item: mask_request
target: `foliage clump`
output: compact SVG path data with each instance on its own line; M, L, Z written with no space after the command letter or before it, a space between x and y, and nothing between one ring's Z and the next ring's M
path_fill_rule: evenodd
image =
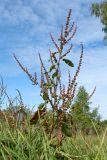
M103 1L100 3L93 3L91 7L91 14L99 18L100 18L101 22L103 25L102 31L103 30L105 34L104 39L107 40L107 1Z
M95 134L95 128L98 128L98 125L100 121L100 117L98 113L98 108L94 108L93 111L90 107L90 99L93 95L95 93L96 87L94 88L93 92L89 95L84 87L85 86L80 86L78 90L77 94L75 98L74 103L72 106L71 111L71 115L76 128L77 132L81 132L84 135ZM93 122L95 126L95 127L94 129Z

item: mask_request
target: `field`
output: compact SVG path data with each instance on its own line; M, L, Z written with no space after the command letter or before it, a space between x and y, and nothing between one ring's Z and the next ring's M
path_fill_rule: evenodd
M16 160L14 159L21 160L71 160L107 160L107 137L106 132L107 130L101 135L85 136L84 138L81 133L77 135L76 138L69 137L65 137L61 147L55 147L56 141L57 140L53 137L49 140L47 135L46 135L43 127L39 125L38 127L32 126L30 126L27 122L27 129L26 131L22 131L19 129L10 129L8 125L8 124L1 123L0 126L0 142L1 140L0 147L0 160Z

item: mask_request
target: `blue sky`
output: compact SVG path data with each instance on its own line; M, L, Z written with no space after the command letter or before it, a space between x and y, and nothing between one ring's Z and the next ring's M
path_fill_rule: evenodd
M103 119L107 119L106 113L107 113L106 103L107 93L107 58L107 47L104 43L103 38L104 34L102 31L102 25L99 19L94 17L90 15L90 6L93 0L65 0L67 1L58 0L0 0L0 74L3 78L4 82L7 86L7 90L10 96L16 96L16 89L19 89L21 92L25 103L31 106L39 104L41 100L39 96L39 91L38 87L33 87L30 82L26 76L17 65L13 58L13 53L15 53L22 63L29 68L32 72L36 70L37 74L39 73L40 69L40 65L38 57L38 51L40 52L43 58L44 62L48 59L49 51L48 53L49 48L52 44L49 36L49 32L52 32L55 38L59 37L58 36L58 32L60 29L61 24L65 22L67 14L69 8L72 8L72 19L70 20L75 21L78 28L76 35L73 41L75 46L79 46L82 41L84 45L84 58L83 63L80 74L78 78L78 88L80 85L84 85L89 93L93 90L93 89L96 84L97 89L94 95L91 100L93 102L91 106L92 108L100 106L99 111ZM74 60L76 64L79 59L80 52L79 48L72 51L71 56ZM102 2L99 0L95 0L95 2ZM64 79L66 83L66 75Z

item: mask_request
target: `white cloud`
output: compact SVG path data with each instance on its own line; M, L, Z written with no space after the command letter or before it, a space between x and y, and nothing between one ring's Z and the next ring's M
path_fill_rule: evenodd
M20 3L17 3L19 1L15 1L17 2L15 3L12 3L8 1L6 2L2 2L0 8L0 20L1 24L4 23L2 24L6 23L8 26L8 24L10 25L14 25L25 22L26 21L28 21L32 23L32 22L35 23L38 21L38 17L36 13L34 12L32 8L28 6L24 6L21 2L20 0Z
M86 18L82 19L84 20L79 20L78 22L78 26L77 24L78 28L77 33L75 38L75 42L77 43L82 42L85 44L94 42L95 43L97 41L101 41L103 39L104 35L102 31L102 25L100 21L94 17L90 17Z
M16 0L13 4L9 1L5 1L1 3L0 10L0 20L1 24L5 23L10 25L23 24L24 22L28 22L32 24L29 30L29 33L32 37L35 33L35 36L39 31L40 35L41 33L45 35L49 32L51 31L56 33L58 29L63 22L66 18L68 9L71 8L73 9L73 15L72 20L75 20L78 27L78 31L75 40L77 43L81 41L82 41L86 43L90 43L91 41L100 40L103 38L103 34L101 30L102 26L99 20L98 20L94 17L91 16L90 6L92 2L87 0L82 2L81 0L76 0L71 2L70 0L64 1L59 0L59 1L54 0L52 1L47 0L45 1L42 0L36 1L33 0L27 4L20 0ZM95 2L99 2L98 0Z

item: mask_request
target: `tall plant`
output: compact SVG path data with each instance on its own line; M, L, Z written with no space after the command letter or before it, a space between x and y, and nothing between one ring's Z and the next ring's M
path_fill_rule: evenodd
M70 25L70 21L72 10L70 9L68 13L67 19L66 22L65 27L62 25L59 37L57 43L53 37L52 33L50 33L51 40L55 47L55 51L54 52L50 50L50 54L49 59L50 67L47 69L44 64L41 54L39 52L39 57L41 65L41 79L39 83L37 77L36 71L33 76L28 70L28 69L24 67L14 53L14 57L18 64L21 68L27 75L33 84L34 85L38 85L40 88L40 94L44 102L44 104L50 104L50 105L52 109L52 122L50 128L50 133L51 135L55 129L55 131L58 143L58 145L61 145L62 141L62 125L64 117L64 116L69 109L70 109L72 101L73 100L77 84L76 80L79 73L82 62L83 56L83 46L81 43L81 50L80 59L75 73L73 78L71 78L71 75L69 71L68 79L68 83L65 87L65 84L62 83L62 74L61 65L65 64L72 68L74 66L73 62L69 59L68 60L67 56L71 51L73 46L71 42L75 35L77 28L74 22ZM67 46L69 45L68 49L66 51L66 46Z

